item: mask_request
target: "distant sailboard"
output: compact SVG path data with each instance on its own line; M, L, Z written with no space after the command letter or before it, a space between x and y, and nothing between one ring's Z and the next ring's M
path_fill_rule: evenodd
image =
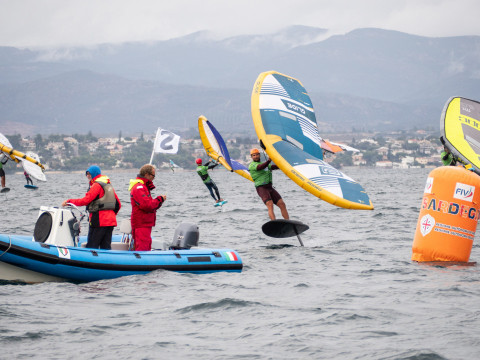
M323 139L320 140L322 149L332 153L336 153L344 151L358 152L361 151L357 149L350 146L334 142L331 142L327 140Z
M251 103L252 116L257 135L267 154L273 161L285 174L302 188L321 199L336 206L351 209L372 210L373 206L367 194L361 185L324 161L323 156L322 139L319 134L313 106L309 96L300 81L289 76L273 71L268 71L260 74L256 81L252 92Z
M224 166L228 171L234 172L251 181L253 181L247 167L239 162L230 158L230 155L224 140L214 126L204 116L200 116L198 120L198 126L201 139L207 155Z
M33 178L39 181L46 182L47 180L45 175L41 168L35 164L29 161L25 160L22 159L21 163L24 170L26 172ZM39 158L38 154L31 152L27 152L26 155L39 163Z
M175 168L179 168L179 166L175 164L172 160L169 160L171 170L172 170L173 173L174 171Z
M9 160L14 161L18 163L21 162L23 168L29 175L37 180L46 182L46 177L44 173L44 165L40 163L39 156L35 153L31 152L23 153L14 149L6 137L2 134L0 134L0 161L4 163Z
M451 97L446 103L442 113L440 124L441 135L447 147L453 155L466 165L471 164L474 171L480 175L480 103L476 101L460 97Z
M13 149L12 146L8 140L4 135L0 133L0 150L3 156L7 157L10 160L17 162L17 163L23 160L29 161L39 167L43 170L45 170L44 166L38 160L31 157L19 151Z

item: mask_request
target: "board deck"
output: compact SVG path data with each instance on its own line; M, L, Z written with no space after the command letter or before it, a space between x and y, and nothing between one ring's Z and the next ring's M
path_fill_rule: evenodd
M268 236L276 238L283 238L296 236L300 234L309 229L309 226L301 222L296 220L276 219L263 224L262 229L263 233Z

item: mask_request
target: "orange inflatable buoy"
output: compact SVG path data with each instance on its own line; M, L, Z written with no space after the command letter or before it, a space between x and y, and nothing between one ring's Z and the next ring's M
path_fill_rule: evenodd
M427 180L412 248L412 260L420 262L443 261L468 262L472 247L480 211L479 207L480 201L480 176L461 167L443 166L431 171Z

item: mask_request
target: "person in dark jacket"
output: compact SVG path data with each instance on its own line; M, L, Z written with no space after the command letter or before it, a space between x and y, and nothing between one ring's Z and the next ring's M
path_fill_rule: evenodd
M91 165L86 172L86 176L89 181L89 190L83 198L65 200L61 206L65 206L69 203L78 206L86 206L89 213L89 229L86 247L90 248L111 249L111 243L113 228L117 225L116 216L121 207L120 201L112 186L108 177L101 174L101 169L96 165Z
M147 164L142 166L136 179L131 179L129 187L132 208L131 219L132 235L134 242L134 247L135 251L150 251L152 243L151 232L156 223L156 212L166 200L167 196L163 194L152 199L151 190L155 189L153 182L156 175L156 171L153 165Z
M218 188L214 181L211 178L208 173L208 171L218 166L218 163L211 164L211 160L206 163L202 165L202 159L197 157L196 162L197 166L196 170L198 175L199 175L203 182L209 190L210 194L217 204L218 203L224 200L220 196ZM214 190L216 195L214 195Z

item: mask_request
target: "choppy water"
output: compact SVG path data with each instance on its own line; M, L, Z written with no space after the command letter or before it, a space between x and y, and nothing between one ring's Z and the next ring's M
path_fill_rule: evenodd
M158 172L156 195L167 193L167 203L160 209L154 236L170 241L177 223L183 221L196 222L200 228L200 247L228 247L238 250L244 262L244 271L238 274L222 273L197 275L158 271L145 275L82 284L46 283L31 285L0 285L0 317L1 345L0 358L103 359L468 359L480 357L479 315L480 291L478 266L445 268L415 264L410 261L413 237L428 169L386 170L351 168L345 171L364 186L376 207L374 211L353 211L336 208L305 193L282 174L275 171L274 183L284 198L292 218L304 221L311 227L302 237L305 247L299 247L296 238L276 240L262 235L261 225L268 220L266 209L257 196L252 184L236 175L216 170L212 174L228 204L221 210L214 208L206 188L194 172ZM59 206L64 199L83 196L86 187L84 174L49 174L47 183L34 193L23 188L23 175L8 176L7 181L12 190L6 197L0 196L0 232L31 234L40 205ZM123 203L119 218L128 218L130 211L127 182L135 173L108 173ZM470 260L480 261L480 253L477 236Z

